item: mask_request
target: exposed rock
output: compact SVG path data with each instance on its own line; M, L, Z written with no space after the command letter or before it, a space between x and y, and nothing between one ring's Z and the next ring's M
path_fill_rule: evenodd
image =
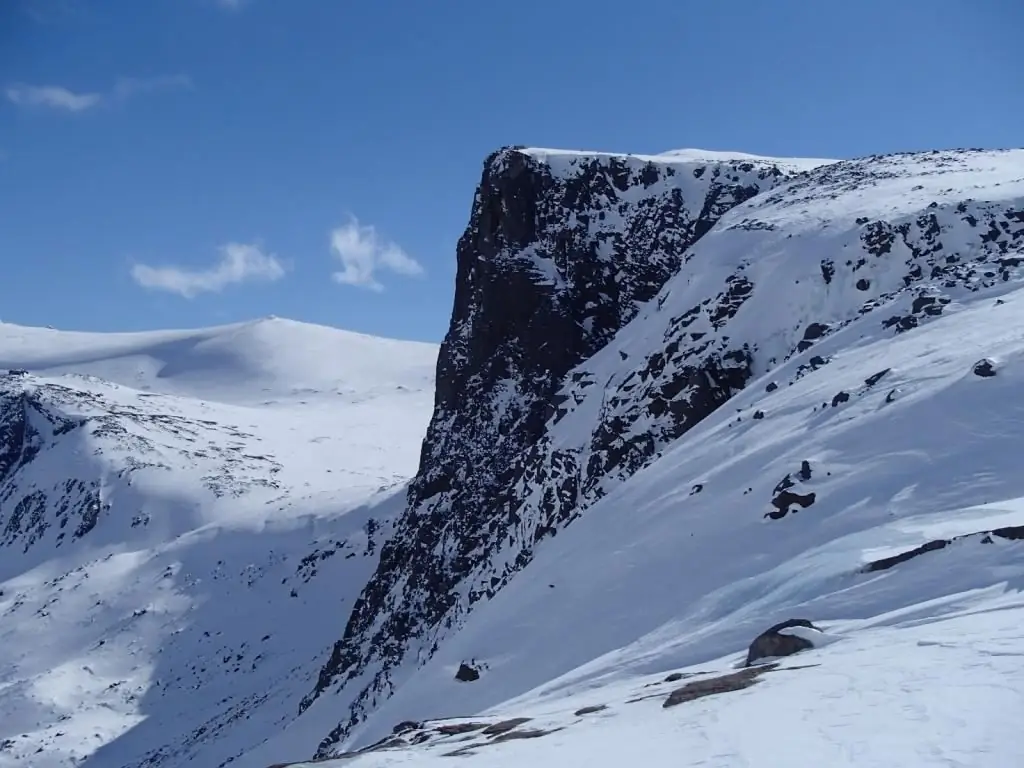
M750 687L755 684L760 676L774 668L771 664L742 670L734 673L691 682L671 692L663 704L663 708L668 708L708 696L740 690Z
M887 368L873 374L864 381L866 387L872 387L891 371L891 368Z
M518 718L513 718L489 725L482 731L486 735L499 735L504 734L531 720L529 717L520 717Z
M475 668L465 663L461 663L459 668L455 675L455 679L464 682L470 682L478 680L480 677L480 672Z
M758 659L788 656L801 651L813 648L813 644L806 639L795 635L781 633L781 630L792 627L803 627L811 629L818 629L807 619L790 619L771 627L756 638L749 647L745 663L748 668Z
M994 361L988 359L984 359L979 361L973 366L972 371L975 375L985 378L989 377L993 377L997 375L997 370Z
M776 496L771 502L775 509L774 511L766 513L766 517L773 519L780 519L784 517L791 511L791 507L795 505L805 509L813 505L816 500L816 495L814 492L804 495L796 494L790 491L786 490Z
M994 543L993 537L1009 540L1024 540L1024 526L1010 526L989 531L965 534L947 539L931 540L915 548L884 558L867 563L861 570L866 573L887 570L924 554L940 550L945 548L954 542L977 538L983 543Z

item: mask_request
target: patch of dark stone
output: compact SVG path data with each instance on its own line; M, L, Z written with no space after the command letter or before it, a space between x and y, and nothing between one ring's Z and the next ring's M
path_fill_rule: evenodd
M822 323L812 322L804 331L803 339L798 343L797 347L798 351L802 352L809 348L817 340L823 337L831 330L830 326Z
M744 666L749 667L758 659L788 656L801 651L813 648L813 644L804 638L789 634L783 634L781 630L796 627L801 627L818 630L808 619L790 619L773 626L758 636L749 647Z
M870 562L861 568L861 572L868 573L887 570L924 554L943 549L953 543L967 538L981 536L980 543L989 544L994 543L993 537L1009 540L1024 540L1024 526L1011 526L989 531L985 531L965 534L947 539L939 539L930 541L918 547L895 555Z
M507 721L493 724L483 729L481 733L492 737L485 741L475 741L451 752L444 753L444 756L470 756L478 749L513 740L540 738L561 729L544 730L540 729L519 729L518 726L530 720L532 718L514 718Z
M886 368L870 376L864 380L865 386L872 387L876 384L886 375L891 371L891 368Z
M594 705L581 708L574 712L574 716L583 716L600 712L607 709L607 705L602 704L600 705Z
M532 719L524 716L519 718L513 718L486 726L482 733L489 736L495 736L505 734L511 731L521 725Z
M447 736L460 735L481 730L487 727L487 723L475 722L464 722L462 723L456 723L441 725L434 728L437 733Z
M996 368L992 360L988 359L983 359L974 364L972 371L975 375L984 378L992 377L996 376Z
M831 402L832 407L834 408L841 404L850 401L850 394L844 391L839 391L833 398Z
M669 708L705 697L749 688L757 682L760 676L775 669L778 665L763 665L708 679L691 682L671 692L663 704L663 708Z
M461 663L459 668L455 675L455 679L461 682L470 682L478 680L480 677L480 672L475 668L465 663Z
M703 489L703 484L697 483L691 488L690 495L694 495L701 492Z
M781 519L791 512L793 506L798 506L803 509L805 509L813 505L816 500L816 494L813 492L803 495L786 490L776 496L771 502L776 510L765 513L765 516L775 520Z

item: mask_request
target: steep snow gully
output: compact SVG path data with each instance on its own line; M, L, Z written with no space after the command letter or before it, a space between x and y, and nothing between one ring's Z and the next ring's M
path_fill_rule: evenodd
M488 157L461 241L451 325L439 350L274 320L205 331L71 339L60 332L0 326L0 359L16 369L0 383L0 614L0 766L132 768L311 766L433 765L476 755L486 765L683 765L1020 766L1024 755L1015 731L1024 709L1024 478L1019 461L1024 430L1024 151L931 151L832 161L684 150L651 157L508 147Z

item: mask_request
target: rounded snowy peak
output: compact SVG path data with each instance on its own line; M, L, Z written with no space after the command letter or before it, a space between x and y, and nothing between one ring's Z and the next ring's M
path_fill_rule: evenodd
M81 332L0 324L0 369L22 369L45 375L79 374L92 376L136 389L232 402L318 391L370 394L382 387L431 388L437 353L435 344L388 339L271 316L251 321L198 329L111 333Z

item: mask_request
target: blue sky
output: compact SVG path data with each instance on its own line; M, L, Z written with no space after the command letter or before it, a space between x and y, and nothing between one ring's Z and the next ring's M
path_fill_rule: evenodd
M691 146L780 155L843 157L906 149L963 146L1011 146L1023 144L1024 5L1017 0L657 0L519 0L515 3L449 0L0 0L0 320L82 330L134 330L219 324L271 314L389 336L439 341L447 327L453 290L455 245L466 223L482 159L506 143L646 153Z

